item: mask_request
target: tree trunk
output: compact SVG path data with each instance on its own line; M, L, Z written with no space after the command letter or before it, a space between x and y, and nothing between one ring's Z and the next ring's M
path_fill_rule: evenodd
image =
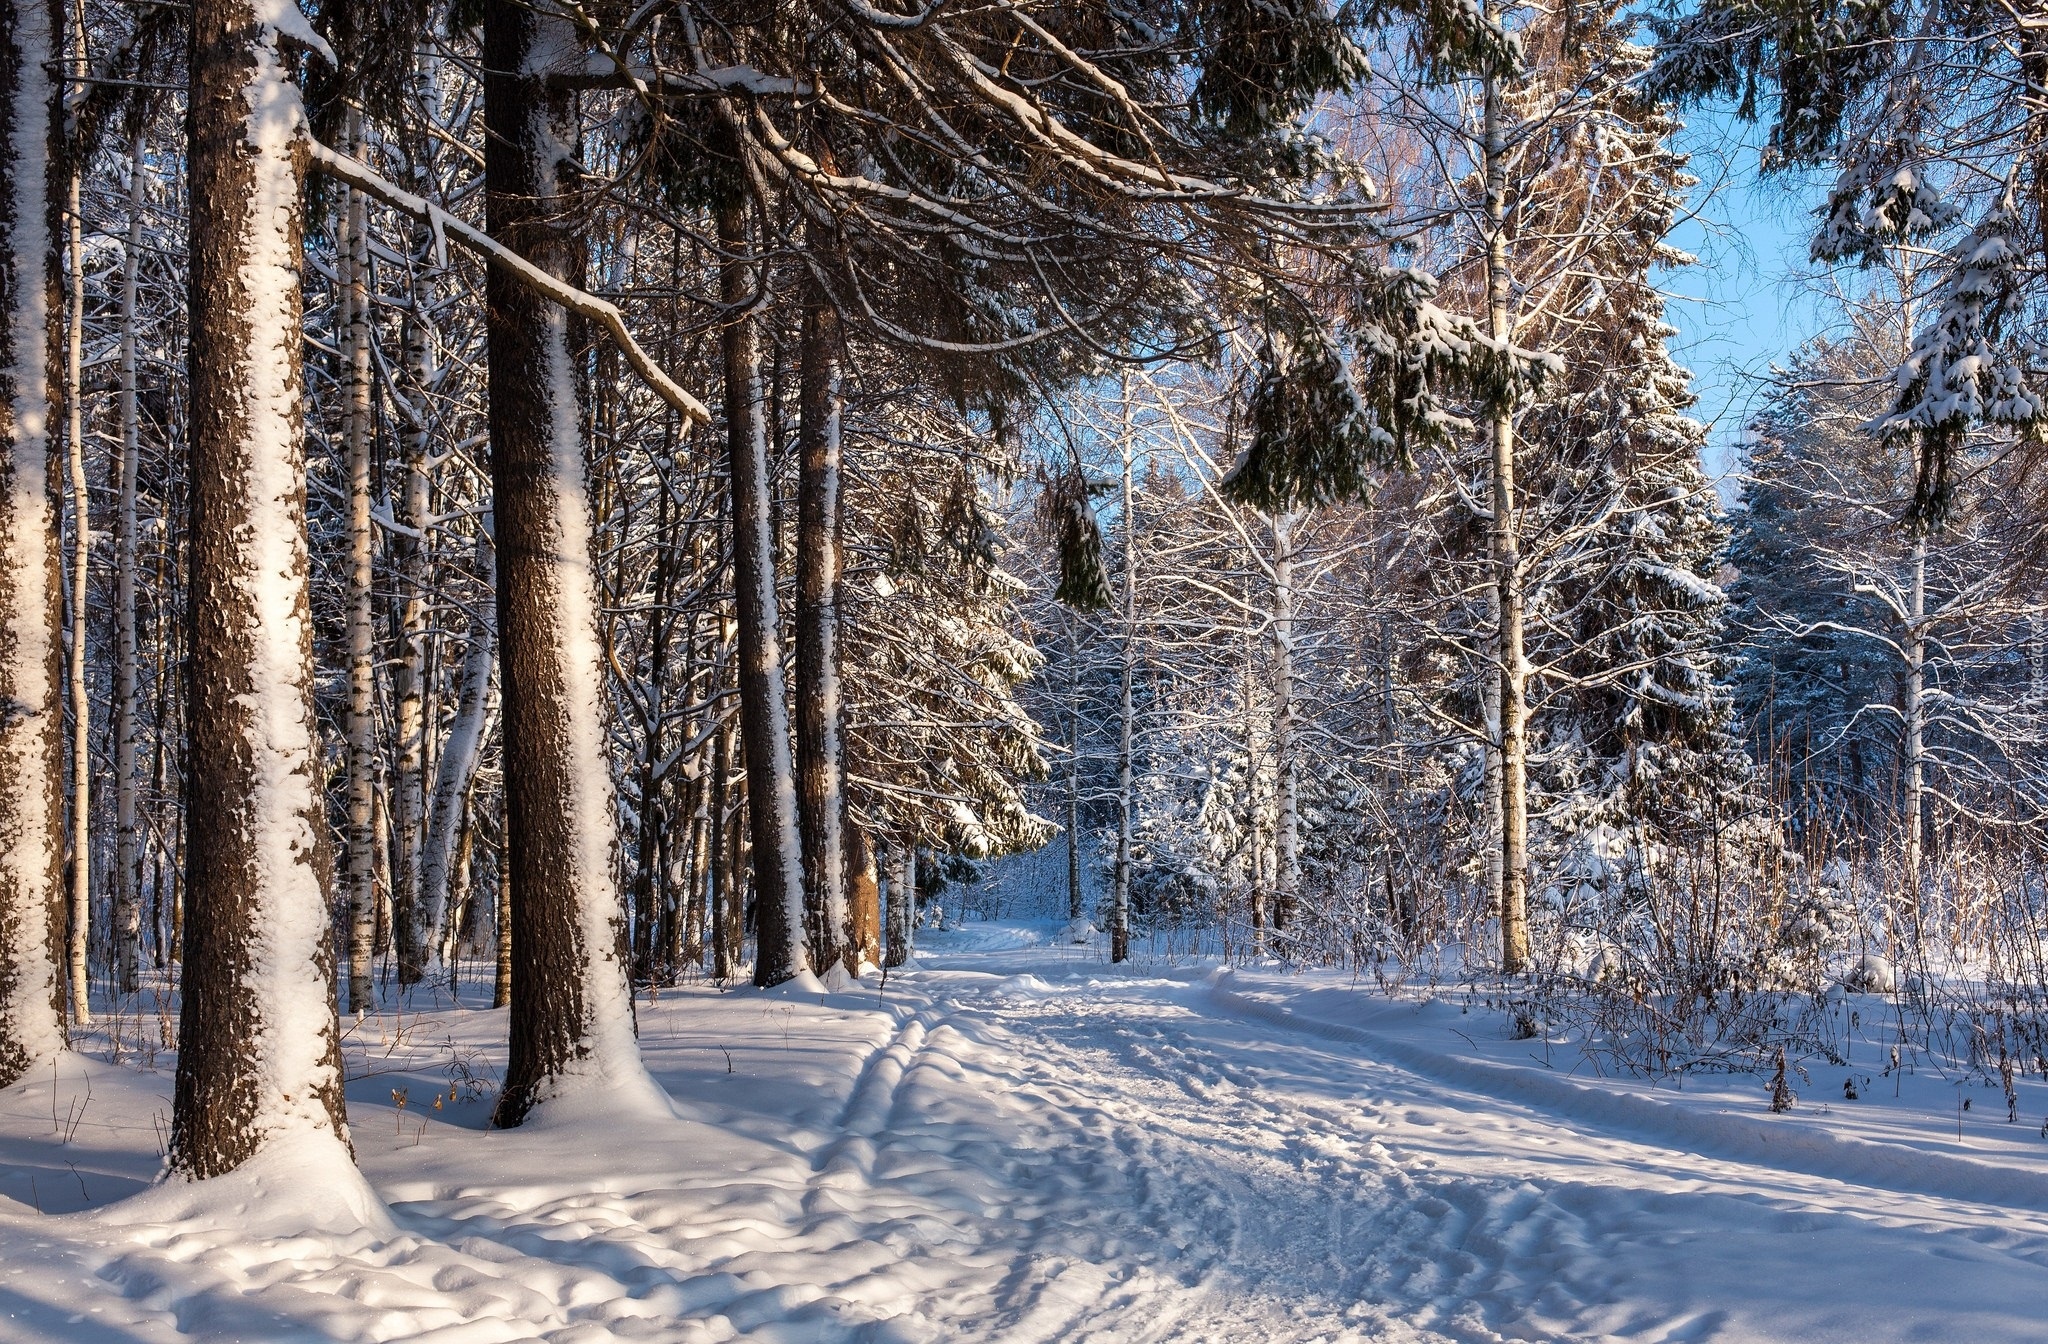
M796 763L807 922L813 955L821 967L842 959L851 972L860 964L849 927L842 707L838 639L841 575L841 390L839 317L828 296L813 292L806 308L801 346L797 570L795 641Z
M295 6L259 10L247 0L193 0L190 55L190 495L189 706L186 719L190 814L181 1025L168 1162L170 1170L193 1179L222 1175L287 1135L315 1135L346 1143L328 889L328 848L312 675L301 372L301 197L307 154L304 118L281 41L313 37Z
M501 813L499 828L499 849L495 895L495 966L492 1007L501 1008L509 1005L512 997L513 939L513 923L511 867L505 820Z
M1068 686L1069 754L1066 805L1066 858L1069 914L1070 922L1080 920L1084 913L1080 820L1080 765L1081 739L1079 653L1076 618L1070 614L1066 618L1070 675Z
M1924 533L1916 533L1911 540L1910 566L1909 621L1903 642L1907 653L1904 717L1905 770L1903 878L1906 914L1910 933L1917 934L1921 911L1925 799L1926 540Z
M1263 804L1260 794L1260 768L1257 718L1256 713L1255 657L1251 635L1246 635L1242 693L1246 804L1246 850L1250 892L1251 956L1262 959L1267 953L1267 911L1262 812Z
M1274 923L1277 932L1292 927L1300 885L1298 789L1294 693L1294 514L1279 513L1270 518L1272 533L1272 607L1274 726L1277 803L1277 854ZM1281 951L1287 952L1287 940L1281 939Z
M139 119L131 138L127 237L124 251L121 305L119 414L121 426L115 547L116 581L113 699L116 803L116 852L113 921L115 986L120 995L134 994L139 987L142 856L143 837L138 810L140 743L138 706L137 561L139 443L137 312L139 259L142 247L147 165L144 134Z
M466 824L470 791L483 751L490 716L491 673L496 661L496 633L486 611L474 613L461 673L456 716L439 759L421 865L421 912L423 925L431 930L448 929L439 936L439 954L445 962L453 956L453 925L447 914L458 839ZM479 525L476 558L479 577L489 590L496 587L496 554L488 525Z
M71 708L70 846L68 974L72 1016L77 1023L90 1025L89 954L91 919L91 809L90 706L86 672L91 544L90 500L86 474L83 399L83 338L85 289L80 179L75 167L67 173L69 254L69 302L67 306L65 392L67 455L72 524L68 634L68 698ZM74 74L84 58L81 50L74 57Z
M1524 598L1517 512L1514 428L1511 404L1504 398L1492 416L1491 518L1489 536L1498 601L1499 767L1500 924L1503 974L1516 975L1527 969L1529 954L1526 900L1527 865L1526 704L1527 669L1524 648ZM1483 149L1488 230L1487 277L1490 336L1503 344L1511 338L1505 139L1501 77L1489 74L1485 84Z
M1128 959L1130 936L1130 902L1133 854L1133 778L1135 623L1136 554L1133 455L1129 419L1129 402L1127 388L1123 400L1123 422L1120 443L1122 465L1121 490L1123 535L1122 600L1123 629L1120 644L1120 679L1118 781L1119 819L1111 917L1111 962L1120 963Z
M809 970L804 933L803 881L787 698L782 669L772 533L773 507L761 397L760 359L755 319L746 309L756 298L756 270L752 261L744 205L729 202L718 209L722 295L729 311L723 338L726 368L726 406L733 527L733 564L739 644L738 680L752 842L751 873L758 903L758 941L753 982L761 986L777 985Z
M735 923L731 916L735 885L730 860L731 850L728 843L729 813L731 805L731 758L732 728L729 720L718 727L714 739L713 779L710 794L707 825L709 830L708 901L711 926L713 977L723 982L731 979L740 953L733 931Z
M618 843L612 779L606 753L605 696L587 464L583 325L494 266L487 278L489 418L498 564L498 622L513 942L509 1059L493 1124L506 1128L520 1124L534 1106L574 1086L652 1088L637 1053L617 875ZM581 287L585 258L575 210L577 122L575 96L550 78L556 66L580 68L582 45L570 21L555 11L494 2L486 7L483 28L487 216L491 233L547 273Z
M850 821L845 830L845 865L847 878L850 938L849 961L851 970L879 966L882 956L882 922L876 858L870 837L864 828Z
M63 1010L62 715L59 697L61 592L52 379L61 291L56 261L58 93L50 63L58 57L59 6L37 0L5 0L0 15L0 130L8 169L0 177L0 461L0 677L0 698L10 709L0 720L0 1086L56 1059L68 1044Z
M916 862L915 847L906 840L890 845L890 864L887 898L887 931L884 966L888 968L904 967L912 952L914 943Z
M348 1009L358 1017L376 1008L371 960L376 918L375 784L379 761L375 706L375 650L374 633L370 349L369 345L367 199L361 192L345 189L345 244L342 250L341 321L347 388L344 410L344 441L350 486L350 560L347 615L349 662L349 698L346 725L346 791L347 807L345 899L350 918ZM350 151L360 155L362 139L360 113L349 113Z
M442 839L447 847L439 858L438 890L431 898L425 894L428 835L426 673L427 664L426 529L432 524L428 401L433 381L429 310L434 295L431 281L421 273L432 254L432 231L420 224L415 231L416 266L401 334L401 362L406 374L407 405L401 405L400 450L402 475L396 509L401 526L388 534L396 588L392 614L398 648L391 671L397 756L393 778L393 899L399 985L410 986L425 977L430 952L446 946L442 925L447 909L448 862L461 821L459 813ZM414 191L431 199L431 176L417 159L412 165Z
M684 901L682 945L679 951L678 966L702 969L709 938L708 866L710 861L709 784L703 773L708 767L700 764L700 775L690 785L691 817L686 867L681 886Z

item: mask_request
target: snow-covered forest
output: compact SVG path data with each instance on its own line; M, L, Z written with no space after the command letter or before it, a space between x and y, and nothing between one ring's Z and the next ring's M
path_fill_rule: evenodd
M0 0L0 1340L1370 1341L2039 1339L2048 1232L2048 144L2048 11L2040 0L785 0ZM1688 117L1724 121L1756 146L1740 170L1797 207L1814 328L1751 379L1738 424L1708 424L1674 311L1702 264L1677 241L1714 198L1684 140Z

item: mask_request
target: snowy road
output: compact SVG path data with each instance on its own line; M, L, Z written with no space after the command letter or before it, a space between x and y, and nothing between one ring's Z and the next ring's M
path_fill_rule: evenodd
M511 1340L1034 1341L1776 1341L2039 1340L2048 1336L2048 1216L2031 1196L2041 1163L2016 1173L2014 1207L1941 1195L1940 1163L1900 1149L1897 1182L1843 1179L1809 1156L1798 1169L1697 1154L1640 1123L1606 1125L1473 1082L1393 1037L1277 1014L1288 978L1111 973L1093 953L1028 944L958 948L887 986L828 998L685 992L642 1010L643 1047L684 1120L593 1113L509 1134L483 1133L481 1098L415 1119L452 1057L485 1058L502 1017L469 1009L432 1018L383 1072L350 1088L363 1169L392 1210L394 1227L293 1235L262 1227L263 1202L169 1213L146 1201L52 1217L0 1203L0 1339L88 1341L420 1339L465 1344ZM86 1204L137 1188L155 1162L146 1124L169 1079L99 1066L91 1079L105 1110L60 1145L47 1089L13 1088L0 1121L0 1158L25 1171L74 1172Z

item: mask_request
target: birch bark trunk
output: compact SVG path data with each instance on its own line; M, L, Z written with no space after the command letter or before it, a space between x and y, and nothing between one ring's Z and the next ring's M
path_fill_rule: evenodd
M491 710L491 675L496 663L496 631L488 610L474 613L462 667L455 718L438 763L421 863L421 905L423 925L440 932L438 952L442 962L452 964L455 929L447 917L459 839L467 824L470 791L483 751ZM477 572L487 590L496 590L496 553L487 520L479 526L476 548Z
M53 241L57 235L56 148L59 92L49 63L57 56L60 6L40 0L7 0L0 7L0 128L7 169L0 177L0 461L0 696L11 710L0 718L0 1086L50 1062L68 1046L63 1005L62 738L59 623L61 614L52 370L55 363L60 284Z
M350 915L348 1009L359 1017L376 1009L372 956L377 911L375 810L376 776L380 761L376 738L372 490L367 269L367 199L360 191L345 187L341 306L347 384L344 441L350 484L350 558L347 616L349 660L349 698L346 725L346 829L345 902ZM361 113L349 113L350 152L361 154Z
M1526 971L1530 954L1526 907L1527 859L1527 667L1524 645L1524 590L1517 511L1515 434L1511 405L1504 401L1491 418L1491 517L1489 540L1498 597L1497 659L1499 684L1499 799L1501 968L1505 975ZM1506 144L1502 79L1490 73L1485 81L1483 143L1485 200L1488 225L1487 280L1489 335L1504 344L1512 336L1506 188ZM1489 17L1497 17L1494 5L1487 5Z
M907 963L913 950L915 914L916 855L914 846L905 840L890 845L890 864L886 902L887 929L884 967L889 968L901 967Z
M1128 959L1130 938L1130 904L1133 852L1133 784L1135 621L1136 554L1135 543L1135 503L1133 487L1133 449L1129 419L1128 389L1123 396L1123 420L1120 437L1123 544L1119 722L1118 780L1119 817L1111 918L1111 962L1119 963Z
M393 899L398 982L402 987L418 983L426 974L430 945L446 946L441 923L446 912L447 856L442 856L438 900L425 896L424 847L427 842L427 639L426 565L429 555L425 531L432 525L428 398L434 379L428 312L433 298L433 283L423 270L431 261L434 243L431 228L415 225L413 247L417 258L401 332L401 358L407 395L400 407L401 478L396 511L400 527L389 532L391 563L397 586L392 611L398 646L391 673L397 755L393 777ZM433 199L432 175L425 159L416 156L411 165L413 190L423 199Z
M139 119L131 135L128 192L128 217L122 270L119 411L121 425L115 546L116 581L113 697L116 805L116 850L113 921L115 986L120 994L134 994L139 987L143 840L138 805L140 782L140 727L138 710L137 555L139 440L138 288L147 167L145 138Z
M65 393L67 454L72 526L72 552L69 578L68 699L71 709L71 751L68 975L72 1018L82 1026L93 1022L89 999L89 946L91 922L91 812L90 707L86 671L91 539L89 487L86 478L83 397L83 329L85 287L80 179L75 166L67 173L69 269L69 302L67 306ZM74 74L81 74L82 45L74 58Z
M1277 805L1277 853L1274 923L1276 934L1284 934L1293 924L1300 887L1298 780L1296 764L1296 709L1294 700L1295 514L1281 512L1270 519L1272 539L1272 600L1274 727ZM1279 939L1283 953L1287 951L1287 940Z
M1927 540L1923 533L1916 533L1911 540L1907 630L1904 642L1907 654L1904 716L1905 742L1904 852L1903 856L1906 915L1910 934L1916 934L1920 920L1924 861L1925 765L1926 574Z

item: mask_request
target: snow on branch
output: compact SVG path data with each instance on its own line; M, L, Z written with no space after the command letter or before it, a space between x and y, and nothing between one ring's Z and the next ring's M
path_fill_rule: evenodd
M311 141L311 167L428 223L438 239L449 238L501 268L529 289L605 327L627 361L650 387L689 421L708 425L710 418L707 408L659 367L632 336L617 306L551 275L494 238L421 197L396 186L360 162L316 141Z

